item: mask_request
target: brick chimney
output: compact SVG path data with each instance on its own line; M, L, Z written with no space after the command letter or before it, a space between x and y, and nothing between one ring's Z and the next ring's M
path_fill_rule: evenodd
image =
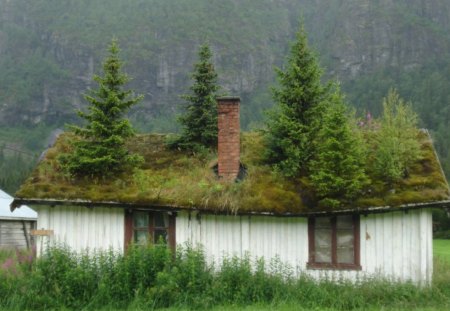
M240 97L223 97L217 98L218 108L218 174L219 178L229 181L234 181L238 175L240 167L240 118L239 114L240 101Z

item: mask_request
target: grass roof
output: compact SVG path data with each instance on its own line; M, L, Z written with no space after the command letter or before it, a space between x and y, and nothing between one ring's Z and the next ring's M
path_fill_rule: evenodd
M255 213L296 214L326 210L327 206L318 206L314 197L314 190L309 187L308 179L286 179L272 171L270 167L263 164L261 157L263 150L262 137L257 133L242 133L241 138L241 163L248 169L245 177L241 182L229 183L218 180L213 168L217 163L217 154L213 152L195 155L167 149L165 143L166 135L154 134L138 135L129 141L128 148L144 157L145 163L141 168L113 179L73 179L61 170L57 157L62 152L70 152L70 141L74 137L70 134L63 134L38 165L30 177L15 195L19 200L34 199L65 200L69 201L84 200L95 202L110 202L156 206L168 206L202 210L244 213L251 212ZM409 176L394 185L387 185L374 176L370 176L371 182L358 199L343 205L341 209L366 209L370 207L385 206L395 207L407 204L435 202L450 199L448 186L428 135L422 132L419 138L421 142L422 158L410 169Z

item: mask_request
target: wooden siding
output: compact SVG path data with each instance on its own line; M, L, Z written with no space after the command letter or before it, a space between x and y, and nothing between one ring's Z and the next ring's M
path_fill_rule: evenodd
M96 250L103 250L111 248L121 251L124 245L124 209L118 208L89 208L77 206L58 206L54 207L42 206L37 208L39 215L37 225L37 229L44 229L53 230L53 236L40 236L36 237L36 241L38 253L42 251L48 242L52 243L65 244L74 250L79 252L88 249L91 251Z
M0 248L30 248L34 242L33 238L30 234L30 231L35 228L36 221L23 220L4 220L0 219Z
M252 259L264 257L267 262L276 258L290 266L293 274L306 273L315 278L346 279L354 281L374 276L386 278L390 280L411 281L417 284L430 284L432 275L432 223L431 210L421 209L417 210L364 215L360 215L360 254L361 270L333 270L307 269L308 253L308 222L306 217L234 216L199 214L195 212L178 212L176 219L176 242L180 245L188 242L193 245L202 245L209 261L218 263L225 257L250 255ZM122 251L124 244L125 227L124 210L120 208L93 208L60 206L62 207L42 207L38 209L39 215L37 228L53 230L55 235L48 237L37 237L38 253L45 245L46 241L65 243L76 251L113 248Z
M303 238L288 238L292 237L307 237L307 220L303 218L281 218L258 216L241 216L197 215L193 213L179 213L177 217L177 224L176 228L177 244L189 243L203 246L210 261L221 261L224 256L243 256L247 253L253 257L263 257L269 261L278 256L280 260L294 266L301 262L306 263L308 256L308 247L307 240Z
M195 213L182 212L177 215L177 244L188 242L194 245L202 245L210 262L219 262L226 256L242 256L248 253L254 258L263 257L268 261L276 257L291 267L292 271L298 273L305 272L314 278L345 279L356 281L373 276L382 277L390 280L411 281L417 284L430 284L432 275L432 224L431 211L422 209L405 212L395 212L379 214L360 215L360 257L362 269L358 271L354 270L333 270L307 269L306 264L308 260L308 227L306 218L291 218L256 216L239 216L199 215Z

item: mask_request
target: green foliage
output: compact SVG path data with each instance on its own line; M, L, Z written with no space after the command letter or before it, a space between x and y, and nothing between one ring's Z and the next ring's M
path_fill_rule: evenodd
M38 126L20 129L3 126L0 126L0 189L1 189L12 195L16 192L30 174L37 163L39 155L45 147L45 138L49 136L50 129L43 124Z
M134 97L131 90L123 91L123 86L129 79L126 74L121 72L122 63L118 56L119 50L116 40L113 40L109 48L109 55L103 63L104 76L95 76L94 80L98 83L98 88L84 97L90 104L88 113L78 111L80 117L89 122L84 128L73 126L74 132L82 138L74 142L75 149L73 153L62 155L61 160L62 166L71 174L77 176L107 176L127 170L137 166L143 161L139 155L130 155L125 146L125 140L135 134L128 120L123 118L126 111L141 100L142 96Z
M148 290L146 298L147 303L157 307L168 307L181 304L187 305L194 309L202 309L207 307L214 303L211 296L209 297L214 278L211 266L207 264L205 256L201 248L196 249L191 247L190 245L186 245L186 247L178 246L175 259L168 265L158 273L154 285Z
M219 87L217 84L217 74L211 61L212 54L209 45L205 44L200 47L198 55L199 60L194 66L194 71L192 75L194 82L190 88L191 94L182 96L188 103L185 109L185 113L178 119L183 128L181 136L172 144L177 147L190 150L197 150L203 147L209 148L217 146L217 137L218 133L217 124L217 109L216 98Z
M436 238L446 239L450 239L450 216L447 210L440 209L436 209L434 210L433 211L433 236ZM449 250L450 252L450 248L449 246ZM449 259L450 261L450 257L449 255Z
M308 164L315 152L314 145L310 142L315 140L317 126L320 121L321 111L317 108L325 98L327 90L320 82L322 72L318 65L316 58L309 48L303 26L297 34L296 40L291 48L287 66L284 71L277 68L279 86L273 90L274 99L277 105L276 109L271 112L267 123L266 142L268 150L266 156L267 161L286 176L295 177L308 172Z
M411 167L420 157L420 145L417 139L418 135L418 131L417 127L418 119L411 106L403 101L395 90L391 89L386 97L383 101L383 114L380 123L380 128L376 133L376 138L377 142L374 169L377 175L382 177L387 182L394 182L409 175L408 171Z
M433 242L433 255L441 260L442 260L450 264L450 238L446 238L448 239L434 239ZM434 213L433 215L433 221L434 219ZM450 271L447 272L450 273Z
M350 117L348 110L344 102L338 86L336 90L322 105L323 111L321 121L315 141L315 153L310 164L310 178L320 201L319 203L331 207L337 207L344 201L348 201L355 198L359 195L362 188L368 183L368 179L365 173L365 142L356 127L356 123L354 119Z
M435 261L434 281L430 287L421 288L408 283L391 282L376 278L362 278L355 284L339 280L313 280L305 275L294 276L292 267L287 266L276 258L268 262L261 259L253 259L249 255L242 257L225 257L216 268L207 263L203 251L189 246L179 248L174 256L165 246L132 246L125 255L109 251L77 254L65 247L52 247L47 249L45 254L36 260L31 268L27 262L22 269L12 273L4 270L4 262L0 260L0 308L19 310L47 310L51 309L78 310L116 310L133 309L143 310L164 308L168 307L195 310L234 306L239 310L250 305L271 306L271 310L285 305L300 306L306 310L378 310L382 308L387 310L436 308L444 310L450 308L449 262L439 259ZM5 256L11 254L0 252L0 259Z
M242 133L241 138L241 160L247 169L247 176L239 183L223 184L217 177L212 168L218 156L212 149L200 154L187 151L170 150L166 144L167 135L155 134L138 135L128 140L127 147L131 153L139 154L145 158L142 168L129 173L101 180L95 179L82 179L74 180L61 170L57 155L72 152L73 148L70 144L73 134L67 133L59 137L54 147L50 148L44 158L15 195L19 198L74 200L82 199L97 202L107 201L136 204L174 206L212 211L237 213L254 212L267 212L279 214L292 214L308 212L309 204L316 204L308 178L292 179L285 178L280 174L272 172L271 168L263 163L264 142L261 133ZM449 191L428 135L421 132L418 138L423 158L415 163L411 169L409 178L402 180L394 185L388 185L368 170L371 181L368 191L364 191L351 205L341 206L346 209L390 205L394 207L405 204L429 202L449 199ZM367 161L371 164L372 155L369 146ZM375 134L370 131L364 131L364 136ZM302 200L305 196L310 201Z
M309 49L303 27L297 35L297 40L292 47L288 62L288 66L285 71L277 70L280 87L274 90L274 99L278 105L276 110L269 115L266 134L266 141L267 147L266 160L270 163L286 177L295 177L306 176L310 178L314 189L321 204L332 208L339 206L342 202L356 198L367 181L363 166L364 161L363 142L355 127L350 124L349 115L338 86L333 91L330 85L323 86L321 82L321 70L318 65L315 57Z
M448 11L449 1L441 0L422 8L419 2L410 3L394 1L389 3L372 1L369 5L358 5L353 1L339 2L319 1L314 4L291 0L280 3L270 0L222 2L218 1L190 0L183 1L129 0L125 6L122 0L64 1L36 0L0 0L3 14L0 14L0 88L1 122L25 131L27 127L43 120L53 128L68 122L77 122L73 107L78 101L78 91L86 89L90 58L95 61L102 58L104 38L116 35L126 48L127 71L133 74L132 88L143 94L151 93L145 104L130 111L133 122L140 130L148 132L173 132L178 130L174 117L179 94L186 88L189 81L186 77L198 43L208 38L217 55L215 62L224 84L235 86L242 82L242 129L262 127L263 117L262 110L272 106L272 101L267 95L267 85L273 83L272 65L280 66L288 43L294 36L300 14L304 17L311 41L320 53L320 60L328 69L328 77L338 74L350 102L361 112L369 110L376 117L381 111L379 103L390 87L395 86L403 98L412 101L424 127L430 130L445 171L450 175L450 147L447 134L450 130L449 88L450 90L449 23L444 15L434 16L434 11ZM379 41L385 36L373 36L372 28L367 25L373 25L380 31L390 31L388 41ZM159 75L167 67L170 78L159 79ZM48 91L49 106L45 106L44 91ZM355 17L354 23L345 23ZM158 85L161 80L168 85ZM385 51L385 44L392 48Z
M25 154L19 153L21 152L12 151L5 146L0 145L0 188L8 193L12 194L19 189L20 185L25 181L32 171L36 163L37 157L32 155Z

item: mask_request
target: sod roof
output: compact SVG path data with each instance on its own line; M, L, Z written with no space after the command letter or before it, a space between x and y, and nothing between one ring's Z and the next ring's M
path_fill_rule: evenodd
M331 209L325 206L319 206L314 198L314 190L310 188L308 178L296 179L287 179L273 172L270 167L262 163L263 145L261 135L257 133L241 133L241 163L246 167L246 175L241 181L228 183L218 179L213 167L217 164L217 154L213 152L202 154L193 154L167 149L165 142L168 135L154 134L138 135L127 143L130 151L141 154L145 160L144 165L139 169L112 179L73 179L62 170L58 161L58 154L72 150L69 141L74 138L71 134L62 134L53 147L49 149L28 180L24 183L16 194L15 205L22 203L35 204L68 204L118 206L136 206L154 208L202 210L212 212L296 215L325 212L372 211L382 209L397 209L424 206L449 206L449 188L429 136L426 132L421 132L418 138L421 143L422 157L410 169L407 177L393 185L389 185L374 176L370 176L371 183L354 202L345 202L340 208Z

